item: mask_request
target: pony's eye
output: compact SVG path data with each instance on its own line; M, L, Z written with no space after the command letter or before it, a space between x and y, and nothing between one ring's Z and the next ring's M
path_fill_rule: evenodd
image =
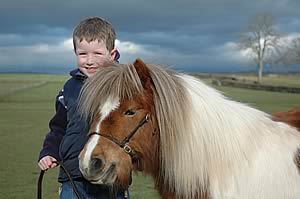
M136 113L132 110L127 110L125 113L125 115L134 115Z

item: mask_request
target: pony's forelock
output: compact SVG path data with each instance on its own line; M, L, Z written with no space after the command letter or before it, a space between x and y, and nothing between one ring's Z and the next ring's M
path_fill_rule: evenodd
M138 75L133 65L131 64L118 64L114 62L109 62L102 68L93 76L87 79L82 88L80 93L79 100L79 109L82 115L86 118L88 118L92 121L94 116L98 113L105 102L109 99L120 99L131 98L138 93L140 93L143 89L141 82L138 77Z

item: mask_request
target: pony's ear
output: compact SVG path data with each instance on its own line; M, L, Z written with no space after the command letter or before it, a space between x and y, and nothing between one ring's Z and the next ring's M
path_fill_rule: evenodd
M148 84L151 83L151 78L149 70L146 64L139 58L137 58L133 64L138 74L142 84L144 88L147 87Z

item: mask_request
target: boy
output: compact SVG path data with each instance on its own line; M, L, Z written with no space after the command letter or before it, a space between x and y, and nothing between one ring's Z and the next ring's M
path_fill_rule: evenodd
M60 91L56 99L56 112L49 124L50 132L46 135L42 149L40 153L38 165L40 169L45 170L58 166L54 161L58 160L62 161L74 181L77 188L83 198L96 199L105 199L110 198L110 192L109 188L102 185L94 185L84 180L79 170L78 156L86 141L88 128L88 121L83 121L77 110L77 99L81 88L85 79L94 75L102 66L105 61L110 60L118 60L119 54L114 45L116 34L111 24L102 18L95 17L88 18L80 22L74 30L73 35L73 42L74 50L76 55L78 68L70 72L71 78L66 82L62 91ZM62 184L60 196L61 199L68 199L77 198L74 193L70 183L64 171L60 169L58 181ZM124 190L118 190L117 199L124 198Z

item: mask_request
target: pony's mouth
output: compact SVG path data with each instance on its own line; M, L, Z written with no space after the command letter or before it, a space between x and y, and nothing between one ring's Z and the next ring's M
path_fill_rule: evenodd
M102 170L104 171L97 173L99 174L95 176L91 176L88 178L86 179L88 180L93 184L100 184L113 185L117 178L115 167L117 167L113 164L112 164L107 168Z

